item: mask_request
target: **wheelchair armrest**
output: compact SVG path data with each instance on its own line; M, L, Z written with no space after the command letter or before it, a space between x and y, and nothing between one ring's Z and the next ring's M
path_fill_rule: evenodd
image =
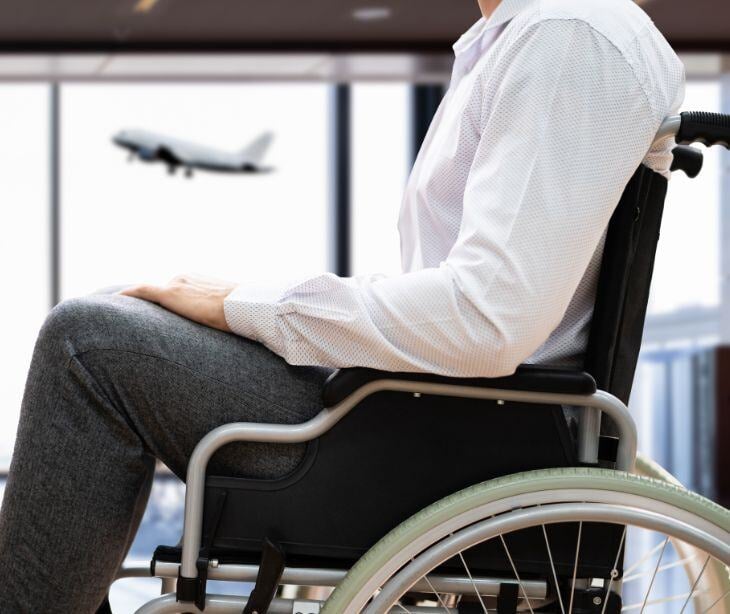
M328 377L323 389L323 402L326 407L335 405L364 385L370 382L383 379L446 384L507 390L528 391L563 394L590 395L596 392L596 383L591 375L580 370L534 365L521 365L512 376L497 378L457 378L424 373L389 372L366 368L350 368L337 370Z

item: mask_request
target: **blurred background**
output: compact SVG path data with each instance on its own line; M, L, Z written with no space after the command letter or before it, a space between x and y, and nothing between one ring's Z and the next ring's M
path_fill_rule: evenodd
M45 2L5 0L0 4L0 270L3 286L0 307L0 491L7 475L25 377L37 331L52 304L114 284L164 281L180 272L199 272L233 280L296 276L328 269L341 274L400 271L396 222L401 194L417 149L449 81L454 40L479 17L476 0L247 0L128 0ZM730 501L730 454L719 445L730 438L730 180L730 153L716 149L706 152L705 169L696 181L678 175L672 181L657 261L643 350L631 405L638 422L642 448L690 487L727 505ZM643 4L686 63L688 78L686 110L730 111L730 5L719 0L649 0ZM225 151L238 151L266 130L275 135L264 161L274 171L262 173L167 172L166 163L148 165L111 143L112 135L133 127ZM182 485L163 470L155 482L151 504L129 557L147 559L157 543L176 544L181 528ZM156 581L117 582L111 599L116 612L130 611L159 591Z

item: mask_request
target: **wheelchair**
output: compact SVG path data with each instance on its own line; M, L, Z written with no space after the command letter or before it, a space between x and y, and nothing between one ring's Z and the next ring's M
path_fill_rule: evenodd
M127 564L117 577L150 576L162 579L162 595L139 608L138 614L185 613L307 614L460 613L516 613L605 614L657 612L730 613L730 511L684 489L658 466L637 455L637 431L627 406L639 353L668 180L642 164L628 183L608 227L589 339L582 370L523 364L512 376L492 379L464 378L352 368L333 372L323 391L325 409L310 421L296 425L241 423L220 426L198 442L187 470L183 538L178 546L158 546L150 565ZM206 474L207 463L220 447L235 442L307 442L305 457L291 474L276 480L255 480ZM673 168L695 177L702 167L702 154L692 143L730 147L730 116L705 113L685 113L664 120L656 139L676 138ZM249 597L208 593L210 579L253 584Z

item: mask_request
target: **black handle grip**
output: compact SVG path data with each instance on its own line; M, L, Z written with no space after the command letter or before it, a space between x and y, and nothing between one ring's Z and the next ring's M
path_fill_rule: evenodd
M673 172L679 170L683 171L689 178L694 178L698 176L702 170L704 158L702 151L692 147L684 145L680 145L673 149L673 161L670 170Z
M730 115L702 112L683 112L681 116L681 125L676 138L677 143L687 145L695 142L699 142L707 146L720 145L730 149Z

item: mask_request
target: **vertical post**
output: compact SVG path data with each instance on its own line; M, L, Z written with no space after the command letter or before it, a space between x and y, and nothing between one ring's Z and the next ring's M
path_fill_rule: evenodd
M599 445L601 429L601 420L602 414L601 410L594 408L583 408L579 414L578 429L578 460L582 463L592 465L598 462Z
M60 259L60 228L61 224L60 215L60 109L61 102L60 97L60 84L54 81L50 86L49 95L49 141L50 145L49 162L49 231L50 299L51 307L55 306L60 300L60 278L61 274Z
M720 328L721 344L730 346L730 229L730 152L722 148L721 157L721 178L719 208L719 214L721 231L720 242L721 259L720 264L721 285L720 300ZM724 55L721 68L720 81L721 113L730 114L730 58Z
M331 183L330 196L330 234L329 238L330 252L330 269L339 276L348 276L351 272L351 200L350 196L351 174L351 93L349 84L337 83L332 86L330 102L330 179Z
M411 131L411 158L414 162L433 118L444 95L445 91L443 85L439 84L415 84L412 89L411 94L411 114L412 118Z

